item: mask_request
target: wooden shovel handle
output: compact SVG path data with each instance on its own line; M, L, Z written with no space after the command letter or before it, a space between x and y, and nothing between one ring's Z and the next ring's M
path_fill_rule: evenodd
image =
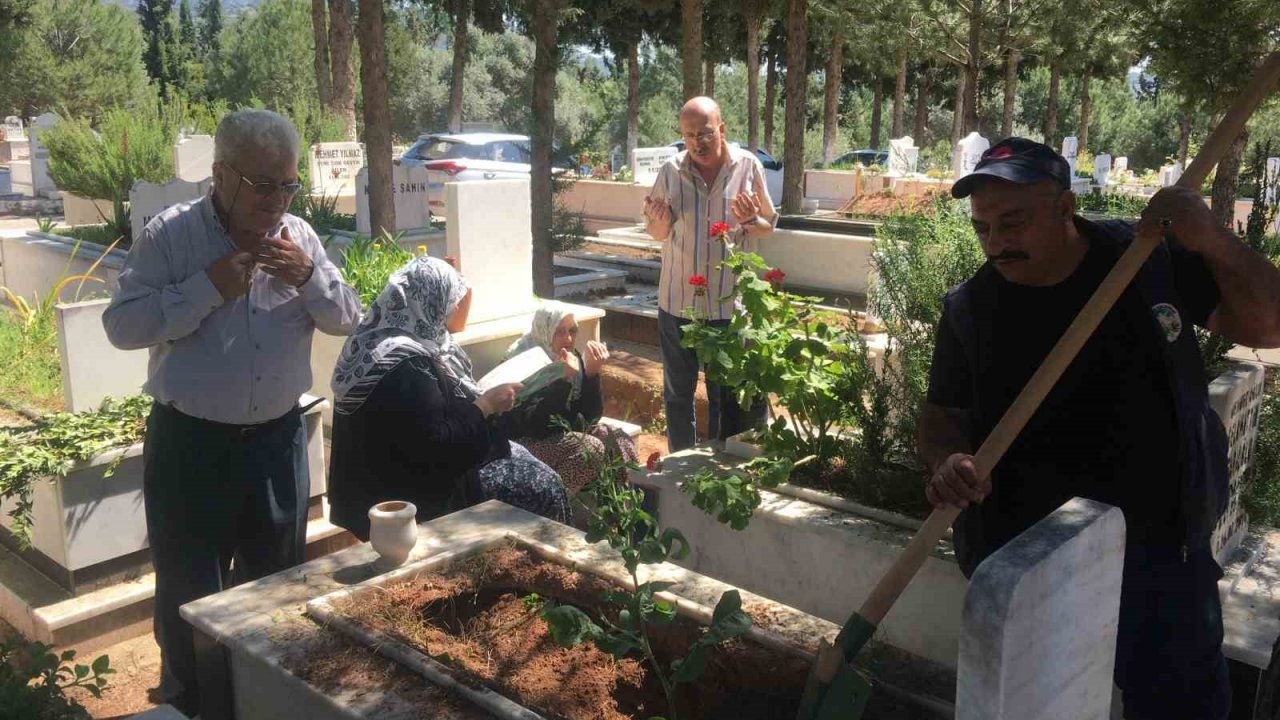
M1157 232L1139 234L1108 274L975 454L975 465L979 478L987 477L1079 351L1131 281L1163 236ZM1198 188L1243 128L1248 119L1280 77L1280 52L1272 52L1177 182L1180 186ZM958 515L960 509L949 507L934 510L861 607L858 615L876 625L880 623Z

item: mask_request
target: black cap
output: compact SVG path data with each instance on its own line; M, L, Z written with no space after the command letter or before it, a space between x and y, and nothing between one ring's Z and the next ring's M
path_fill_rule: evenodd
M1064 190L1071 187L1070 166L1062 156L1047 145L1018 137L1011 137L1001 141L987 149L973 171L956 182L950 190L954 198L968 197L985 178L993 177L1020 184L1028 184L1046 180L1054 181Z

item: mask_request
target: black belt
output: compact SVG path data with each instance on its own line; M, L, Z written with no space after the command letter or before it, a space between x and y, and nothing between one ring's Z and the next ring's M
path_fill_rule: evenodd
M240 439L245 440L251 439L260 433L274 429L283 423L299 416L321 402L324 398L319 398L303 407L296 406L282 416L259 423L245 425L218 422L185 414L171 404L154 403L154 408L159 409L168 414L171 418L202 429L225 435L238 435Z

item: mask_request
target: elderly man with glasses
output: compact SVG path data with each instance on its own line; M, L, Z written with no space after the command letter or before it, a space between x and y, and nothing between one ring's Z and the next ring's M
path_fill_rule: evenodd
M664 371L664 396L669 452L676 452L694 445L696 438L694 398L699 366L694 352L681 346L682 328L695 317L726 326L735 310L734 302L720 300L731 292L737 278L719 265L728 255L719 233L710 232L713 225L726 224L735 243L742 244L772 234L775 214L759 160L751 152L730 147L725 139L725 128L718 105L709 97L694 97L681 108L678 122L686 149L664 163L643 208L649 236L664 243L658 295L661 351ZM720 440L761 423L766 409L763 403L744 413L730 390L708 382L709 435Z
M150 349L146 391L154 398L144 448L144 500L156 579L155 632L163 654L159 695L189 715L198 710L192 631L179 617L179 606L222 589L225 582L253 579L293 566L303 559L309 480L305 431L298 397L311 386L310 355L313 330L346 336L361 318L358 298L327 257L313 228L286 210L300 185L297 179L298 133L287 119L268 111L252 110L227 114L216 131L211 192L205 197L168 208L149 222L131 248L114 297L102 320L109 339L119 349Z

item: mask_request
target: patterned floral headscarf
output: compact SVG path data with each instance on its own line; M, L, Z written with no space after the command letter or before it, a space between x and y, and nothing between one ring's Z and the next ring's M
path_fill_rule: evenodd
M473 398L479 394L473 378L470 360L460 346L454 342L446 326L448 316L460 303L469 288L465 279L444 260L423 255L412 260L392 274L386 286L374 302L346 343L335 368L331 386L335 394L335 411L342 414L353 414L368 397L381 379L404 359L415 356L427 356L444 375L449 389L458 397Z

